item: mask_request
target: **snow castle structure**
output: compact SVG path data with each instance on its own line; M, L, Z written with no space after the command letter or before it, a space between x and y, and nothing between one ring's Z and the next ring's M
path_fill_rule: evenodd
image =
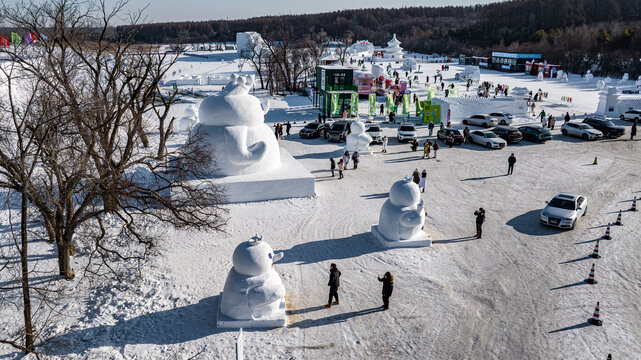
M424 202L420 198L420 191L418 185L409 178L405 178L394 183L390 189L389 194L389 199L386 201L381 209L379 217L379 224L371 227L371 231L384 247L388 248L403 247L420 247L431 246L432 238L423 231L423 227L426 215L425 210L423 206Z
M279 147L278 142L273 132L265 122L265 115L269 109L269 103L264 104L257 98L249 94L254 80L253 76L248 77L233 75L231 80L220 94L210 96L203 100L198 110L199 123L192 127L191 133L212 146L214 154L212 163L204 165L206 172L212 177L207 179L193 179L188 181L199 182L198 186L214 185L222 187L226 193L228 202L245 202L314 196L314 176L288 153ZM171 196L181 196L180 189Z
M600 92L599 97L599 101L596 113L609 117L617 118L624 112L633 109L641 108L641 94L635 93L624 93L615 87L607 87Z
M283 253L275 253L269 244L262 241L262 237L256 236L238 245L234 251L232 258L233 266L230 270L218 302L217 327L221 328L262 327L272 328L285 326L286 318L284 297L285 290L279 275L274 269L274 263L283 257Z
M401 42L397 40L396 35L397 34L394 34L392 39L387 43L388 45L385 49L384 56L385 58L390 59L402 59L404 55L403 50L400 46Z
M351 133L347 136L345 150L352 153L357 149L360 155L372 154L369 144L373 141L370 135L366 133L365 124L361 121L354 121L351 125Z

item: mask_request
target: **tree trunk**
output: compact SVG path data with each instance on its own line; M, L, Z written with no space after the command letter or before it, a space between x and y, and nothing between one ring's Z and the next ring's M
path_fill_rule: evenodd
M75 277L75 273L71 267L71 262L70 258L72 250L71 236L67 236L65 235L58 239L57 242L58 255L59 269L60 276L64 276L65 280L71 280Z
M22 280L23 302L24 323L25 335L25 352L30 353L34 351L34 339L31 314L30 290L29 285L28 252L27 216L27 194L23 191L22 195L21 214L21 264Z

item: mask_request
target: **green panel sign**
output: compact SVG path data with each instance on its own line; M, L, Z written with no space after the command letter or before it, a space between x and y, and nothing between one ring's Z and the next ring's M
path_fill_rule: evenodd
M408 94L404 94L403 97L403 115L408 115L409 118L410 110L410 95Z
M428 123L431 121L435 123L436 124L440 123L441 113L441 105L425 105L424 108L423 119L423 123Z
M369 115L374 116L376 115L376 94L369 94Z
M451 90L450 95L453 97L458 97L459 95L459 93L458 88L455 88Z
M386 114L389 114L391 111L392 113L393 100L393 96L390 94L389 93L386 97Z
M358 99L358 94L354 93L355 94L351 94L351 115L354 116L358 116L358 104L359 106Z
M331 93L331 113L334 115L339 115L340 108L339 110L338 106L339 94L337 93Z
M422 117L423 115L423 109L427 106L431 105L431 101L427 100L428 101L417 101L416 104L416 116Z

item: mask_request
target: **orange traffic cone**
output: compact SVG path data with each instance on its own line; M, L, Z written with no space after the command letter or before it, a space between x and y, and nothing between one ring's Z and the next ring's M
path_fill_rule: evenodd
M590 255L591 257L596 259L600 258L599 251L599 240L597 240L594 250L592 255Z
M630 207L630 211L637 211L636 204L636 199L637 201L636 197L634 197L631 208Z
M595 279L595 265L593 262L589 276L586 280L585 278L585 282L589 284L596 284L597 282Z
M611 239L610 230L610 223L608 223L608 225L606 229L605 234L601 237L604 239L609 240Z
M588 320L589 323L596 326L602 326L602 320L600 320L600 312L599 314L600 308L600 304L601 303L597 302L593 316L593 317Z
M618 214L617 219L615 223L615 225L621 226L622 224L623 226L621 219L622 221L622 211L620 210Z

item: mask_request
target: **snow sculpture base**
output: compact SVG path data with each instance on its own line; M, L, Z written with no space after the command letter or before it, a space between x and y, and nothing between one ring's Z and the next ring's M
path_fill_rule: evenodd
M423 231L421 231L411 239L396 241L389 240L378 231L378 225L374 225L370 227L372 233L379 241L385 248L398 248L421 247L427 247L431 246L432 238L428 234Z
M217 184L223 187L228 197L226 203L236 203L261 201L294 198L311 197L315 196L315 177L285 150L280 148L281 164L278 168L260 173L212 178L206 179L189 180L190 183L200 186L208 186L208 184ZM182 191L172 189L171 196L182 197Z
M284 299L281 303L277 314L271 317L252 320L238 320L226 316L221 313L220 307L222 296L222 292L220 292L217 310L217 316L216 320L217 328L273 328L284 327L286 323L286 309Z

